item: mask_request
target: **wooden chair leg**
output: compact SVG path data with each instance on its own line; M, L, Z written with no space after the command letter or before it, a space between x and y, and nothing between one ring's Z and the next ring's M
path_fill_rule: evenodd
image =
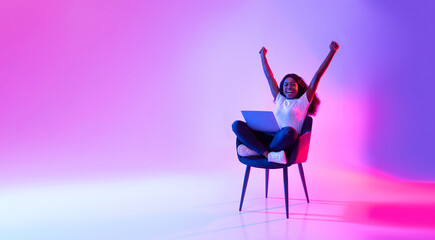
M283 170L284 189L285 197L286 216L288 219L289 217L289 210L288 193L288 168L286 167L284 167Z
M298 163L299 170L301 179L303 184L303 186L305 193L306 198L308 203L309 203L309 199L307 190L305 178L303 168L301 163Z
M268 198L268 193L269 177L269 169L265 169L265 197Z
M239 209L239 211L241 211L243 203L246 190L248 181L249 180L249 176L251 167L249 166L247 166L245 173L244 181L243 186L241 198Z

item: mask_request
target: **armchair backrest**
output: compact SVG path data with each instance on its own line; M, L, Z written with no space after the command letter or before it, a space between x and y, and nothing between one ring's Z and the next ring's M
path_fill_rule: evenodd
M306 116L302 129L301 134L297 140L293 149L291 156L290 161L292 164L297 163L302 163L307 161L308 153L310 142L312 126L313 121L312 117L308 116Z

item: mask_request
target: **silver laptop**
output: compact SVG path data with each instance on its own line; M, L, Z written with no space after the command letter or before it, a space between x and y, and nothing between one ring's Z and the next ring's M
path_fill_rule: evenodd
M280 130L280 129L273 112L269 111L241 111L244 118L248 126L252 129L256 131L269 132L276 132Z

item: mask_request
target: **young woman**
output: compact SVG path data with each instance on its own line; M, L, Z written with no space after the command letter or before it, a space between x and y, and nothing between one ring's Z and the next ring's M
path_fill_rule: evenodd
M241 156L249 156L262 155L270 162L285 164L287 163L284 150L293 146L301 131L306 115L315 115L320 100L316 97L316 90L322 76L328 67L339 46L336 42L332 41L329 47L330 51L326 58L314 76L309 86L296 74L287 74L280 83L279 88L273 75L266 58L267 49L263 47L260 52L263 67L276 106L274 113L280 129L277 133L266 133L254 131L248 127L246 123L242 121L235 121L232 126L234 132L242 143L238 147L238 154Z

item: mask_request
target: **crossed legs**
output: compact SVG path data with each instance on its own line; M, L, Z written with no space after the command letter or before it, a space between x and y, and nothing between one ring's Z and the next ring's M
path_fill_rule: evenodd
M235 134L240 141L245 145L259 154L267 158L270 151L280 151L292 146L298 138L298 135L295 129L291 127L286 127L275 133L266 133L254 131L248 127L248 126L245 122L237 120L232 125L232 129Z

